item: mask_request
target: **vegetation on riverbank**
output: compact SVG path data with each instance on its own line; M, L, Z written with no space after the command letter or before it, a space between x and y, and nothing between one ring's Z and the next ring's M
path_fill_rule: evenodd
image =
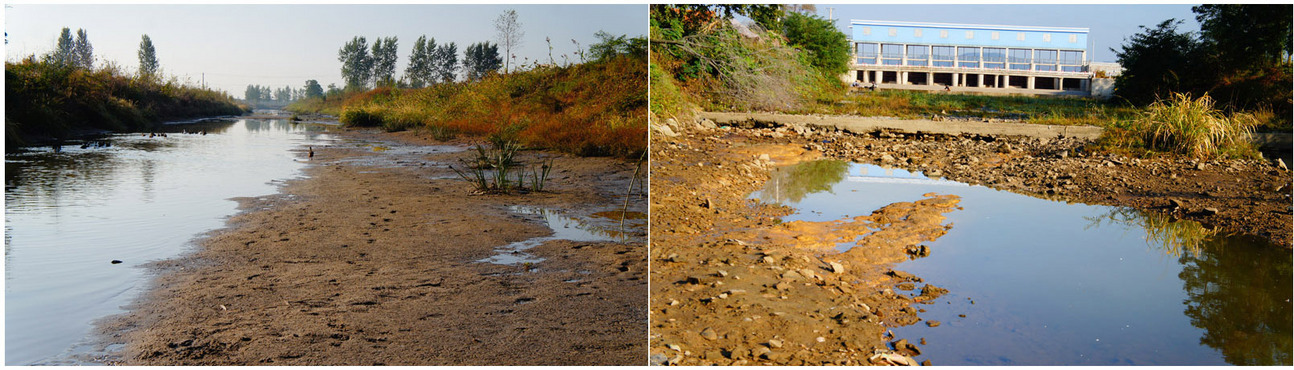
M5 67L5 131L7 148L14 148L38 140L49 139L60 140L69 138L82 131L108 131L123 132L148 130L163 121L195 117L242 114L247 110L226 93L185 85L174 79L164 81L153 78L128 75L113 65L95 69L38 59L33 56L18 62L6 62Z
M392 131L418 128L429 130L443 139L460 134L476 136L511 136L529 148L546 148L584 156L614 156L635 159L646 150L647 72L645 54L625 45L621 52L590 62L565 66L538 64L527 70L504 74L492 74L480 80L437 84L419 89L386 87L340 96L302 100L287 107L292 112L335 114L345 125L379 127Z

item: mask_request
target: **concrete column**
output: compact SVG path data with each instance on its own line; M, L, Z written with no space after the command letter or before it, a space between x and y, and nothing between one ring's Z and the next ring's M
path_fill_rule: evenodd
M933 72L926 72L926 77L927 85L929 85L933 84Z
M907 83L908 79L908 72L904 71L905 72L899 72L898 75L898 84L903 85Z
M976 87L983 87L984 85L984 74L980 73L978 77L979 77L977 80Z
M958 81L958 79L959 73L951 73L951 86L955 87L959 86Z
M1027 84L1027 88L1031 90L1035 88L1035 78L1037 77L1032 76L1028 76Z
M865 70L862 70L862 76L861 80L863 84L868 84L869 82L869 76L870 72Z
M1080 89L1087 92L1091 93L1091 83L1090 85L1091 80L1089 79L1083 79L1081 80L1080 81Z

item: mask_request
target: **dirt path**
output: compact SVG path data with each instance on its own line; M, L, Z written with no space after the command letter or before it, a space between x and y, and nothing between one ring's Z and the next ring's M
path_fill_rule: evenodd
M905 137L883 132L862 136L804 126L718 129L711 122L689 122L652 135L651 340L649 344L652 363L691 365L720 364L871 364L905 362L891 353L915 355L923 338L892 338L887 328L909 325L940 325L920 319L921 304L947 291L924 284L920 277L889 269L895 263L924 253L919 244L940 237L946 231L942 214L956 206L957 198L931 193L918 202L892 204L865 216L833 222L779 222L791 209L747 200L745 195L762 187L774 167L822 157L881 164L1045 198L1148 209L1198 221L1226 232L1259 234L1286 248L1290 246L1290 174L1261 161L1194 162L1172 159L1140 160L1082 153L1083 141L935 135ZM842 254L825 253L836 243L866 234L859 247Z
M317 148L306 179L290 181L281 195L242 200L243 213L231 219L231 227L204 240L200 250L182 259L159 263L157 286L124 317L111 319L102 329L124 346L119 363L129 365L635 365L644 364L646 280L643 222L638 222L627 243L553 240L527 251L545 260L530 267L475 262L494 255L496 247L551 234L540 217L515 214L507 206L528 204L557 210L576 219L594 219L594 213L618 209L634 170L633 163L603 158L560 157L545 194L472 196L470 186L444 166L472 154L422 146L435 144L415 134L343 132L340 144ZM388 159L395 152L403 153L406 159ZM641 199L630 210L644 211ZM524 152L523 161L542 153Z

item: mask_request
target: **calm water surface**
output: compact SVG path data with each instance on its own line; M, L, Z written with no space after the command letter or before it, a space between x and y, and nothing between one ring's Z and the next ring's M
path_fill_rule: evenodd
M137 134L112 136L105 139L112 146L81 148L79 144L62 146L60 153L46 147L6 157L5 226L5 365L93 363L90 345L93 321L119 312L147 286L148 270L142 266L150 262L175 257L191 248L193 240L208 231L222 227L226 218L236 212L237 203L229 198L274 194L281 181L299 176L307 158L301 150L307 145L322 146L333 140L317 126L293 125L283 120L246 120L167 126L168 137L147 138ZM206 130L207 135L183 134L182 130L195 131Z
M765 188L752 197L792 205L798 212L785 220L830 221L864 214L896 201L916 201L926 192L960 195L962 209L945 214L953 227L940 240L929 242L930 256L899 264L896 269L912 272L931 284L951 290L930 304L917 304L923 319L943 322L933 329L922 323L892 330L898 338L927 339L918 360L930 359L935 365L1290 365L1292 347L1291 252L1253 237L1216 235L1194 223L1124 208L1063 203L944 180L931 180L917 173L838 161L815 161L779 170ZM897 291L914 296L920 291Z

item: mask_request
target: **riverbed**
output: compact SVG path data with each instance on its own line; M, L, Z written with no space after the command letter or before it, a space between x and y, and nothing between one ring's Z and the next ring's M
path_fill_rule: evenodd
M150 262L173 258L192 249L194 239L223 226L227 218L237 212L237 197L253 197L276 193L282 181L300 176L307 159L305 148L326 146L334 139L319 126L293 124L281 119L239 119L214 122L166 125L162 131L149 134L117 134L83 142L67 143L58 148L37 147L6 155L5 227L6 307L6 365L95 364L93 325L95 320L124 312L123 308L148 287Z

